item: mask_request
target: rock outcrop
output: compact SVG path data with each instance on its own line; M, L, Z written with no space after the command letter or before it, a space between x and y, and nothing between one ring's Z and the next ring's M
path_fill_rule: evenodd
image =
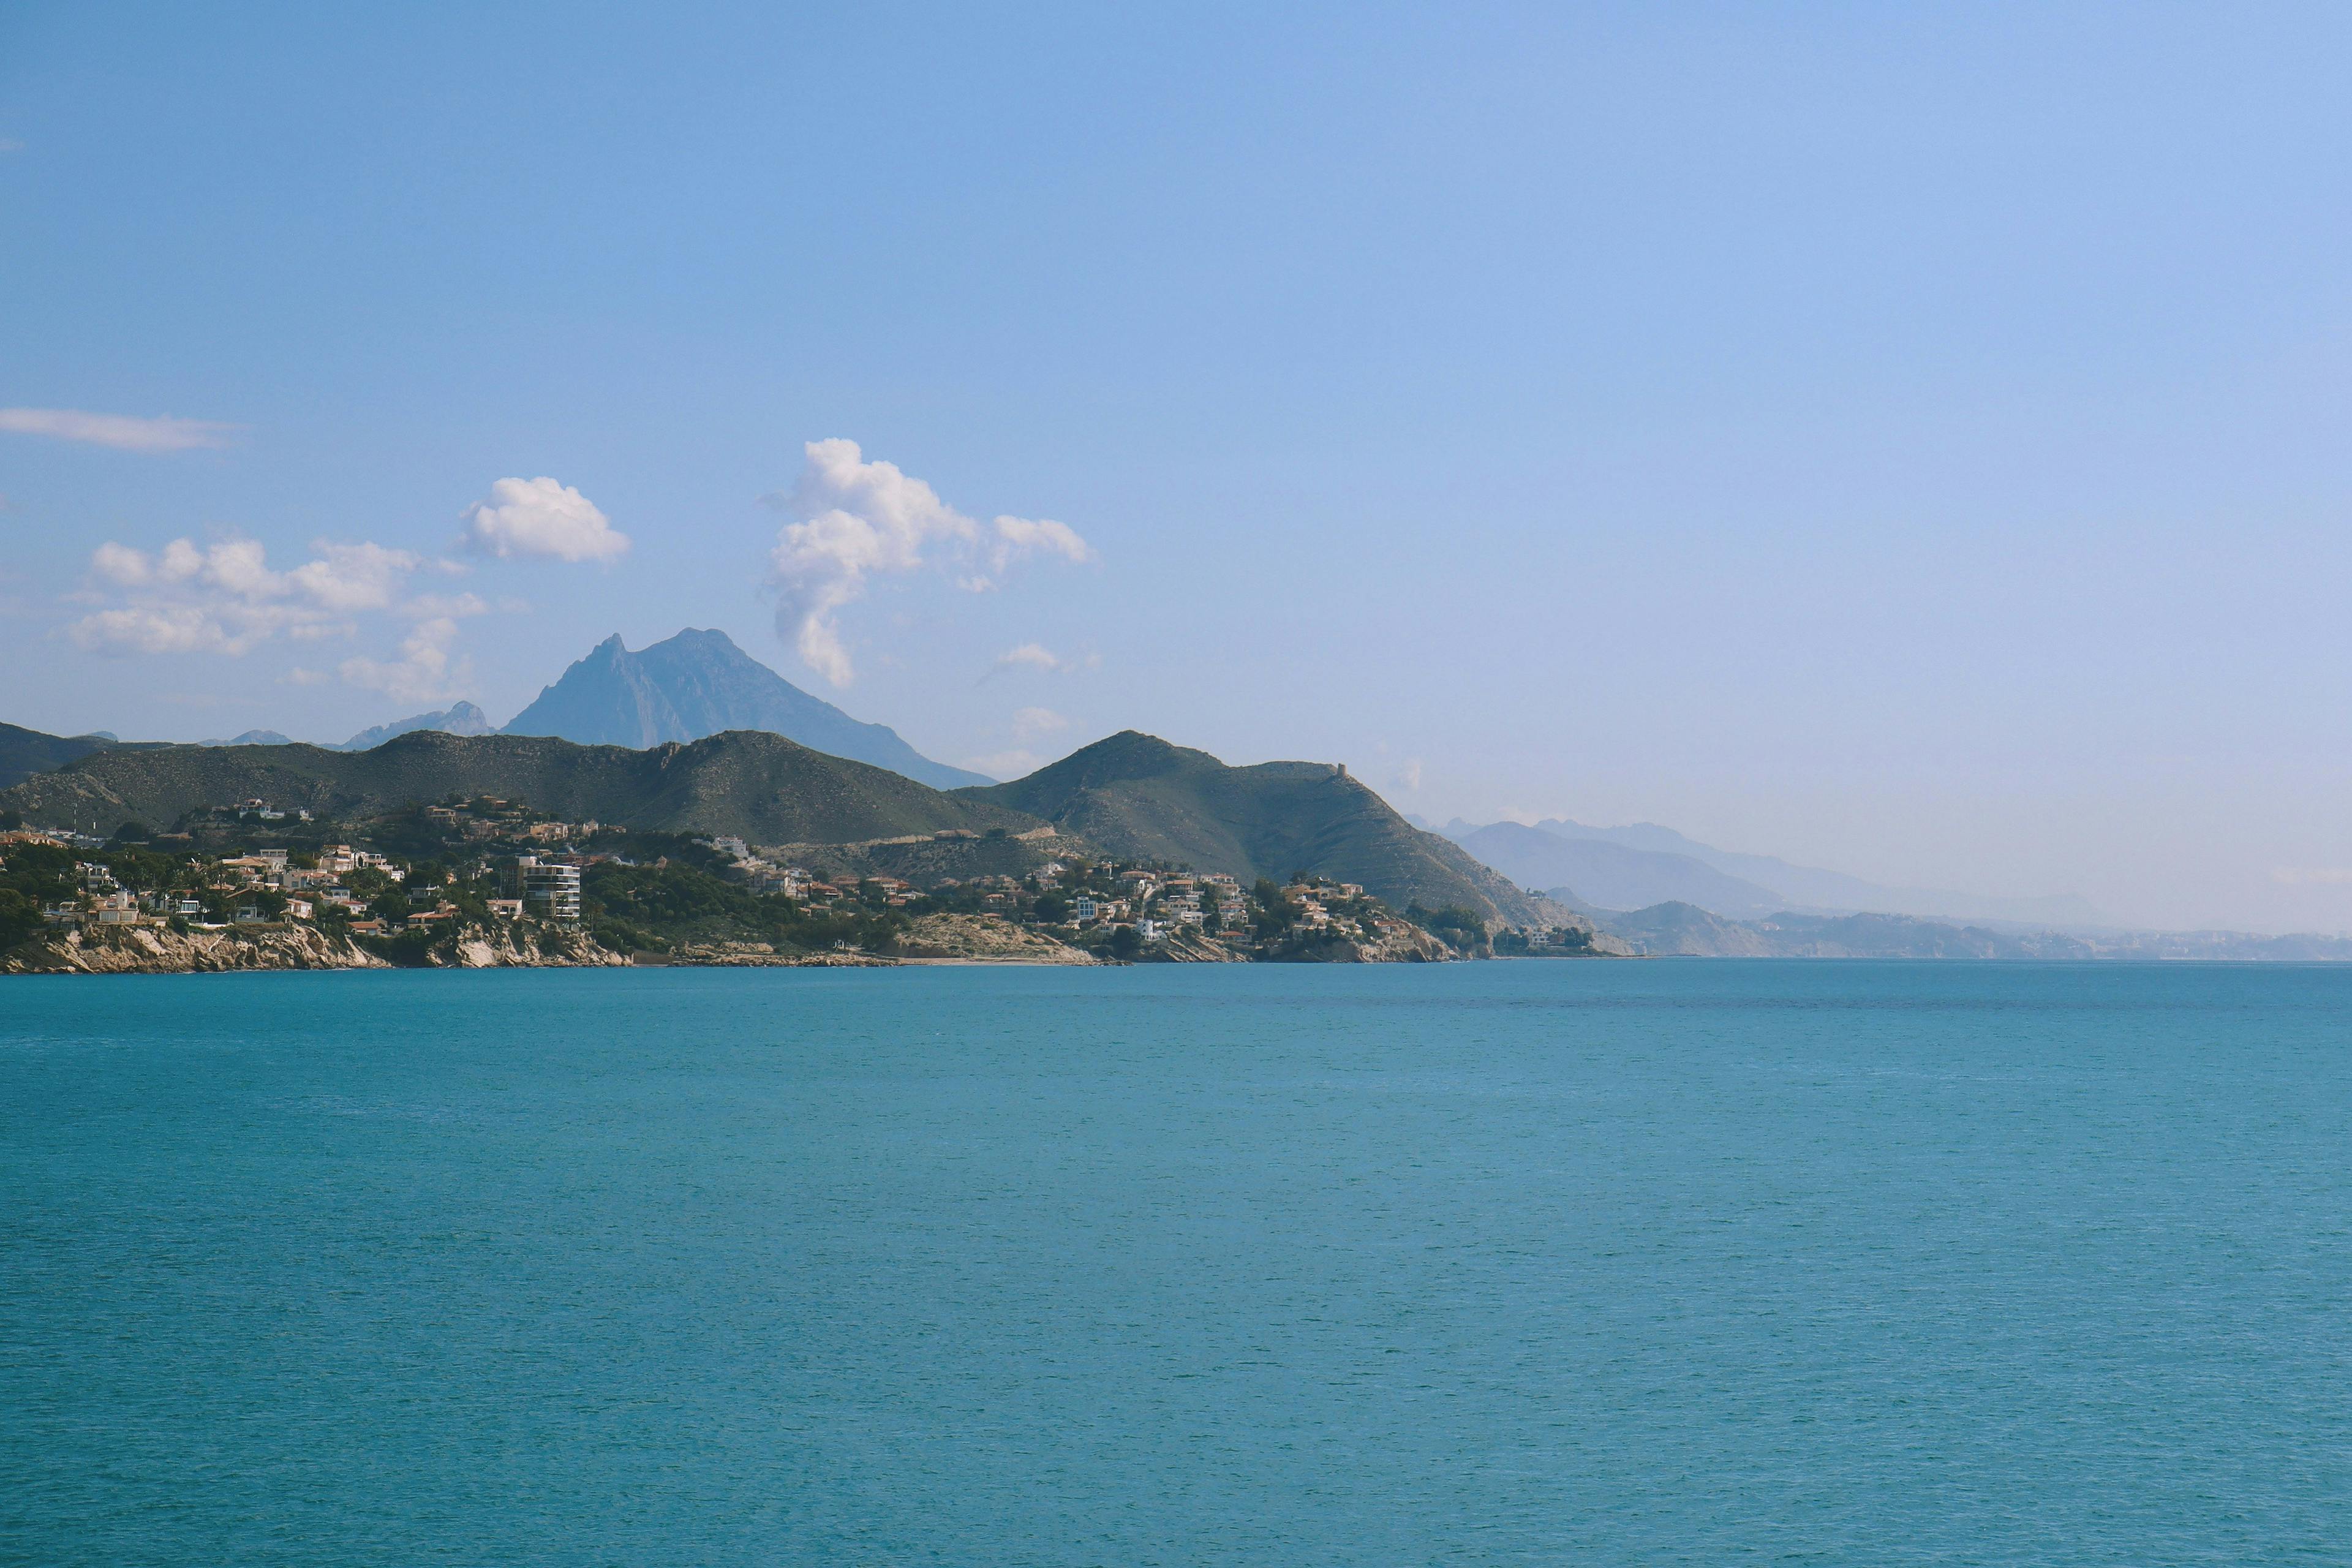
M898 951L908 960L1005 963L1063 964L1091 964L1097 962L1092 955L1035 931L1017 926L997 916L941 913L920 917L898 941Z
M482 968L561 966L616 966L627 963L625 956L603 947L583 931L544 927L521 929L501 923L496 930L468 925L450 941L429 951L428 963L439 967Z
M58 933L13 949L0 959L0 973L213 973L240 971L384 968L389 964L350 940L299 925L244 931L181 933L156 927L104 927Z

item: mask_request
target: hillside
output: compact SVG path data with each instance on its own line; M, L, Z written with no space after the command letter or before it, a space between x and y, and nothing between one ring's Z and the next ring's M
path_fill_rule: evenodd
M1595 827L1556 817L1535 824L1539 830L1564 840L1610 843L1629 851L1696 862L1765 893L1773 909L1893 912L1933 919L1993 921L2051 925L2098 926L2113 923L2080 896L1997 897L1932 889L1884 886L1840 872L1797 865L1774 857L1722 850L1661 826L1646 823L1611 827ZM1742 913L1698 898L1690 899L1721 914ZM1582 891L1584 883L1572 878L1563 879ZM1611 907L1635 908L1639 904L1621 903ZM1691 896L1660 893L1660 898Z
M1602 919L1605 929L1647 956L1912 959L2083 959L2144 955L2125 945L2107 950L2084 940L2058 932L2002 932L1901 915L1865 913L1832 916L1780 913L1761 921L1729 921L1683 902L1666 904Z
M0 790L12 785L33 774L47 772L110 746L113 742L93 736L62 737L0 722Z
M1582 904L1605 910L1642 910L1673 901L1736 919L1753 918L1787 908L1790 901L1770 889L1726 874L1694 858L1636 848L1602 839L1570 839L1507 820L1452 836L1470 854L1525 888L1571 888Z
M1565 911L1547 911L1519 889L1440 837L1412 827L1370 790L1332 764L1285 762L1231 768L1211 755L1129 731L1096 743L1018 781L954 793L1052 822L1117 856L1175 862L1251 879L1306 870L1356 883L1395 908L1461 905L1508 924L1560 923Z
M818 752L778 735L743 731L641 751L525 736L460 737L436 731L417 731L355 754L304 745L100 751L0 792L0 806L16 809L29 821L110 833L125 820L165 827L189 810L253 798L325 817L357 817L451 795L494 795L530 804L572 820L590 818L641 829L736 835L755 842L839 842L950 828L1030 827L1034 821L994 802L937 792L887 770Z
M1671 901L1622 914L1604 913L1599 919L1601 929L1624 940L1637 954L1654 956L1760 957L1780 955L1775 943L1759 929L1685 902Z
M557 736L581 743L641 748L698 739L730 731L766 731L820 752L879 766L940 789L991 783L985 776L925 759L887 726L860 721L794 686L742 651L722 631L688 629L639 652L630 652L616 634L571 667L504 729L507 734Z

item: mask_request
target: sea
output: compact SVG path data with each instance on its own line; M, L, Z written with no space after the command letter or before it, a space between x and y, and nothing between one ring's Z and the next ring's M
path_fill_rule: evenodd
M0 980L0 1562L33 1564L2336 1564L2352 1561L2352 967L1664 961L1341 967L430 972Z

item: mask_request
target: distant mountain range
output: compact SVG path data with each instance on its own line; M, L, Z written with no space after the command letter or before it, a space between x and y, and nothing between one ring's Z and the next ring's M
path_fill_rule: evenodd
M333 749L349 752L367 751L400 735L422 730L430 730L464 736L480 735L497 732L480 708L468 701L458 701L447 710L420 714L362 731Z
M860 721L794 686L745 653L721 631L688 629L637 653L628 651L617 633L573 665L503 730L506 734L558 736L583 744L610 744L639 749L736 731L764 731L787 737L816 751L879 766L940 789L994 783L982 774L929 761L885 725Z
M1895 914L1804 915L1780 913L1761 921L1731 921L1688 903L1668 902L1652 908L1601 917L1600 927L1641 954L1652 956L2052 960L2211 960L2314 962L2352 962L2352 939L2315 935L2266 936L2228 931L2167 932L2110 931L2085 934L2052 931L1999 931Z
M744 731L646 750L577 745L561 739L502 735L462 737L425 728L358 752L299 744L100 750L0 792L0 804L35 823L73 826L105 836L130 820L165 828L191 810L255 798L322 817L362 817L455 795L515 799L574 820L588 818L646 829L733 835L761 842L840 842L955 828L1031 827L1034 819L980 799L940 792L888 770L818 752L776 734Z
M884 768L824 753L768 731L742 731L640 750L511 734L464 737L422 727L361 752L302 745L94 749L0 791L0 805L31 821L108 836L128 821L165 829L192 810L255 798L324 818L357 818L450 796L498 795L558 814L640 828L735 835L755 843L835 845L950 829L1026 831L1049 824L1084 846L1123 858L1169 861L1249 879L1307 871L1359 883L1396 908L1463 906L1496 923L1559 923L1568 915L1513 886L1441 837L1411 827L1372 792L1331 763L1276 763L1237 768L1147 735L1125 731L1013 784L940 791Z
M1548 889L1555 899L1572 889L1576 908L1633 911L1668 902L1686 903L1731 919L1751 919L1781 911L1866 912L2058 927L2095 927L2113 923L2080 897L1996 898L1943 890L1885 887L1838 872L1793 865L1778 858L1723 851L1653 823L1600 829L1564 819L1476 826L1456 818L1444 831L1483 861L1526 887Z
M1629 910L1679 900L1735 919L1766 914L1789 907L1791 900L1687 857L1648 852L1601 840L1574 840L1514 822L1500 822L1451 835L1468 853L1525 887L1551 890L1551 896L1592 910Z
M500 733L562 738L584 745L614 745L638 750L736 731L764 731L827 754L882 767L940 790L996 783L985 774L937 763L919 754L888 726L861 721L793 685L744 652L724 632L689 628L638 652L630 652L616 633L572 666L500 732L478 705L467 701L365 729L327 750L362 752L420 730L469 736ZM110 736L59 737L0 724L0 789L105 746L121 744ZM251 729L232 738L195 742L204 748L295 745L275 730Z
M1303 869L1360 884L1394 907L1466 907L1488 920L1521 925L1556 917L1523 890L1439 836L1415 828L1342 767L1327 763L1276 763L1232 768L1209 754L1131 731L1109 737L1016 782L957 793L1017 809L1123 858L1176 862L1250 879Z

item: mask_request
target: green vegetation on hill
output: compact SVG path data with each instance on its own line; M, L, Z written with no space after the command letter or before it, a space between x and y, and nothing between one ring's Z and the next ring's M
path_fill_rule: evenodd
M1494 923L1534 924L1541 916L1530 897L1450 842L1412 826L1368 787L1331 764L1286 762L1231 768L1210 754L1126 731L1012 784L955 791L958 798L985 802L1045 819L1118 856L1229 873L1248 881L1303 868L1361 885L1391 906L1459 907Z
M191 812L253 798L322 818L361 819L453 795L524 799L567 820L593 819L642 829L730 835L763 842L838 842L951 829L1029 828L1034 820L988 801L941 793L885 769L818 752L772 733L736 731L639 752L540 737L456 735L420 730L357 754L303 745L100 751L0 791L0 809L16 809L29 822L108 835L126 820L169 826Z
M47 772L100 751L123 747L123 743L96 735L64 737L0 722L0 790L11 786L37 773ZM126 750L152 750L162 744L156 742L133 742Z
M782 895L760 895L702 867L675 863L653 865L604 862L591 866L583 881L583 915L588 931L601 944L619 952L664 951L681 942L761 942L784 951L813 952L841 946L867 950L884 948L908 924L908 916L878 901L855 900L833 910L813 910Z

